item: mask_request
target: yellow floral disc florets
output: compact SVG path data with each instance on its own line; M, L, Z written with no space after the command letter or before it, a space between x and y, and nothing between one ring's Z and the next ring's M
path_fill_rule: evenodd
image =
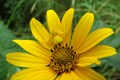
M78 61L79 56L75 51L72 46L70 48L66 43L66 46L64 47L60 45L62 44L59 44L55 45L54 49L50 51L54 54L52 54L50 66L56 71L61 72L59 73L68 72L74 69L76 65L77 59Z

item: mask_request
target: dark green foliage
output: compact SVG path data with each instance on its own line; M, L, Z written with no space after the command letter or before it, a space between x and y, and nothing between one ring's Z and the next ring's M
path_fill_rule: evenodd
M16 51L20 51L20 48L15 45L12 41L14 38L15 40L15 37L12 32L8 29L7 28L5 24L4 26L4 24L1 20L0 23L0 80L7 80L11 75L17 71L17 68L13 66L8 63L7 62L5 58L5 55L10 52Z

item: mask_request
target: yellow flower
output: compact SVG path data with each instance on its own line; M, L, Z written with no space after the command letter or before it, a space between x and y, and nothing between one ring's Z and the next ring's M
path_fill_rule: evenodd
M95 45L107 37L113 34L113 30L109 28L102 28L90 33L90 30L94 20L94 16L93 13L88 12L81 18L76 27L73 33L71 41L70 42L71 35L72 23L74 11L73 7L64 14L62 21L60 21L58 15L52 10L48 10L47 13L47 20L49 28L49 33L45 28L40 22L33 18L32 18L30 22L31 30L33 35L37 41L29 40L12 40L16 43L29 53L31 54L29 54L21 52L16 52L10 53L6 55L6 60L10 63L17 66L27 68L17 73L11 77L11 80L105 80L105 78L93 70L89 68L90 65L95 64L100 64L100 63L99 59L102 58L110 56L116 54L116 50L112 47L105 45Z

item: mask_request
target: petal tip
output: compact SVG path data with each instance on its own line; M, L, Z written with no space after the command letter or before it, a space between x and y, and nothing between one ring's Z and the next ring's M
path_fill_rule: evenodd
M36 20L35 18L31 18L31 21Z
M19 43L23 40L12 40L13 42L18 44Z
M112 34L110 35L114 34L114 33L113 29L109 28L105 28L107 32L108 31L110 33Z
M117 52L115 48L113 48L113 53L114 51L113 55L117 54Z
M18 40L11 40L16 43Z
M89 12L84 13L88 16L92 17L93 19L94 17L94 13L90 12Z
M97 60L95 63L98 65L102 64L101 63L101 61Z
M9 53L5 55L7 61L8 56L9 58Z
M52 12L56 12L54 10L50 9L48 11L47 9L47 14L51 13Z
M30 21L30 24L34 22L34 21L38 21L34 18L33 17Z
M68 9L74 12L74 8L73 8Z
M8 53L4 56L6 57L6 61L10 62L9 61L10 57L14 56L12 54L14 53Z

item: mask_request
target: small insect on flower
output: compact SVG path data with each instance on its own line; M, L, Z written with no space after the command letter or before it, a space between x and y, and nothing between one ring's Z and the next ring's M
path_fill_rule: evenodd
M92 25L94 21L94 14L89 12L85 13L79 21L72 35L72 39L71 36L72 22L73 18L74 10L73 8L70 8L64 15L61 21L60 20L58 16L55 12L54 10L48 10L47 13L47 20L49 28L49 33L45 28L39 21L34 18L31 19L30 24L31 29L32 33L36 40L37 41L29 40L14 40L12 41L16 43L29 53L17 52L13 52L6 55L6 60L10 63L17 66L27 68L23 70L19 72L18 72L11 77L11 80L106 80L103 76L91 69L89 66L93 64L100 64L100 60L98 59L110 56L116 54L116 50L112 47L105 45L96 45L100 42L109 36L113 34L113 30L109 28L102 28L90 33L90 30Z

